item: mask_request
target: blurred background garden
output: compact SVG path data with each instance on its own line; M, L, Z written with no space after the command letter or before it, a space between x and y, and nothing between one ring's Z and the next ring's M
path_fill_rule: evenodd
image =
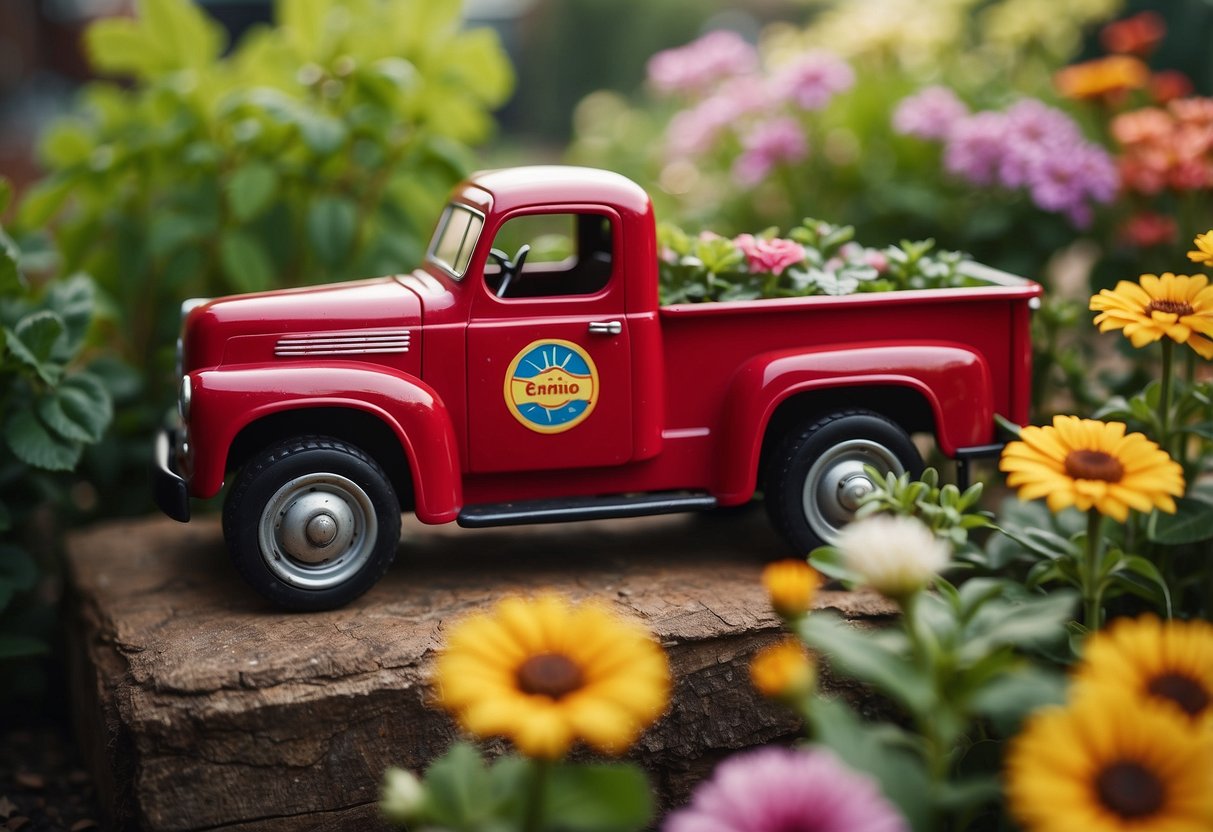
M1035 423L1064 413L1108 411L1148 429L1159 397L1133 399L1158 373L1158 357L1094 332L1087 305L1092 294L1145 272L1185 271L1191 240L1213 226L1213 3L1207 0L476 0L228 0L4 0L0 5L0 320L5 329L0 368L0 703L56 702L62 682L55 652L61 534L75 524L151 511L146 481L152 434L172 405L174 346L183 299L402 272L418 264L448 188L476 168L549 161L605 167L626 174L649 190L660 221L728 236L796 226L807 216L850 227L871 247L923 239L1046 285L1046 300L1035 318ZM1194 400L1188 417L1202 450L1184 461L1194 483L1211 436L1206 401ZM1206 544L1213 529L1189 516L1180 545ZM1187 354L1187 393L1208 376ZM1189 611L1208 615L1208 598L1196 585Z

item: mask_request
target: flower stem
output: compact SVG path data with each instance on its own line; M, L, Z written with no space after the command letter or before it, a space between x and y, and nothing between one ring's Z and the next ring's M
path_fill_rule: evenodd
M1174 343L1168 338L1162 338L1162 368L1160 398L1159 397L1160 446L1169 453L1171 452L1171 442L1170 429L1173 361L1173 355Z
M1102 553L1102 515L1094 507L1088 510L1088 525L1085 560L1079 571L1084 609L1084 624L1088 630L1100 629L1102 616L1102 588L1097 574Z
M551 765L548 760L534 759L531 762L531 777L527 792L522 832L539 832L543 826L543 807L547 781Z

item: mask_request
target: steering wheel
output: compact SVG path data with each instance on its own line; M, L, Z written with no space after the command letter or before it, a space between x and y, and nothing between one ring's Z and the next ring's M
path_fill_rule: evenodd
M524 244L519 249L512 261L504 251L494 248L490 250L489 255L497 262L501 269L501 281L496 291L496 297L501 298L505 297L507 290L514 280L520 273L531 248L530 244Z

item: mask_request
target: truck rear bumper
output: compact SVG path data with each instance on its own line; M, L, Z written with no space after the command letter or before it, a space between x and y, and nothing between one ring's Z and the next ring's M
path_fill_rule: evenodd
M151 475L154 499L159 508L168 516L181 522L188 522L190 518L190 505L187 485L183 477L176 471L174 463L176 442L176 431L162 430L156 435Z

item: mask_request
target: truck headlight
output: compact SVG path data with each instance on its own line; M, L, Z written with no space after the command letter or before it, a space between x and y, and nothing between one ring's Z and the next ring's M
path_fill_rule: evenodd
M178 403L178 411L183 423L189 422L190 408L192 393L192 384L190 375L184 375L181 380Z

